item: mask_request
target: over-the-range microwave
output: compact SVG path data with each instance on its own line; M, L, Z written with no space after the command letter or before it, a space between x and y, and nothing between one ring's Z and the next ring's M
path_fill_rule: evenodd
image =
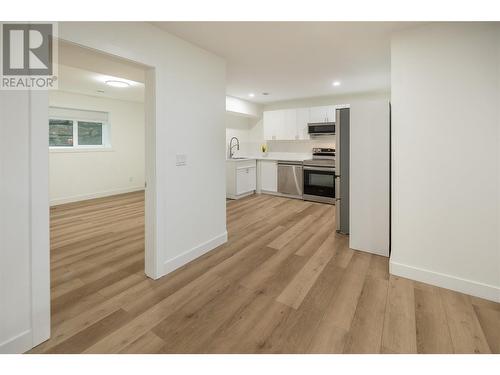
M335 122L324 122L320 123L308 123L308 134L312 136L329 135L334 135L335 133Z

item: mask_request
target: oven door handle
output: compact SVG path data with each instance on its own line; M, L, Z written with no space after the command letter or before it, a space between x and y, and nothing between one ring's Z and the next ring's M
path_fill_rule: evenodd
M304 165L303 170L320 171L331 172L335 172L335 168L331 167L317 167L305 166Z

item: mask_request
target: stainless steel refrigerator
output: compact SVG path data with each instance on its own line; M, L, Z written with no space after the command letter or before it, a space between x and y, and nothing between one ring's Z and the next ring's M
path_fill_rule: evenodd
M349 108L336 109L335 125L336 145L335 176L335 194L336 216L336 229L338 233L349 234L349 164L350 124L350 112Z

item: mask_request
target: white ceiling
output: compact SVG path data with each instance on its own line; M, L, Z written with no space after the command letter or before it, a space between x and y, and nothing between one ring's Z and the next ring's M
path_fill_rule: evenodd
M125 77L99 73L87 70L64 65L59 65L58 78L58 90L63 91L88 95L129 101L144 102L144 84L140 82L125 79ZM105 83L108 80L116 80L128 82L130 87L120 88L110 86Z
M76 45L64 42L59 42L58 90L101 97L124 100L142 102L144 101L144 67L132 62ZM128 82L130 86L125 88L118 88L109 86L104 82L108 80L118 80Z
M419 25L415 22L156 22L155 25L190 42L214 53L227 61L227 95L261 103L298 98L377 91L390 90L390 40L392 32ZM336 79L342 83L338 88L331 85ZM261 92L269 92L270 96L263 96ZM254 98L249 98L249 93L256 93Z

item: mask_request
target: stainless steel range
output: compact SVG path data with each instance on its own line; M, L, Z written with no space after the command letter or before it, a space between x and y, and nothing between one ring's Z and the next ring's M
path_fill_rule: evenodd
M335 204L335 149L331 148L313 148L313 158L309 160L304 160L303 165L303 200L320 202L324 203Z

